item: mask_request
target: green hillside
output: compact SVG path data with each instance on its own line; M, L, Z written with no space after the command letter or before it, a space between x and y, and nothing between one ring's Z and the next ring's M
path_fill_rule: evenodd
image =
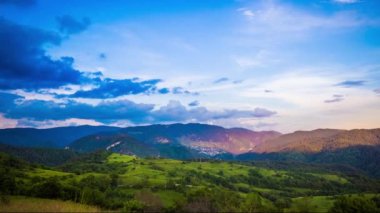
M380 182L375 180L358 175L349 175L338 172L319 170L314 168L304 172L296 171L290 168L274 169L265 166L222 161L184 161L168 159L146 158L103 152L97 152L78 158L63 166L54 168L31 166L24 162L3 154L0 155L1 171L0 183L3 200L12 195L18 195L71 201L77 203L95 206L104 210L149 211L174 211L207 212L211 211L234 212L253 212L304 211L307 207L313 211L325 212L332 206L337 196L347 194L377 194L380 190ZM304 198L310 200L306 206L299 200Z

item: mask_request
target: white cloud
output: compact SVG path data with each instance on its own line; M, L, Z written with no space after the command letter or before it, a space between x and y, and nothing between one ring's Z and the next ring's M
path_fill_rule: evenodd
M5 118L3 115L3 114L0 113L0 129L7 128L12 128L16 127L17 123L17 120Z
M253 11L249 9L245 8L239 8L237 11L241 12L243 15L249 19L252 19L255 15Z
M360 26L378 24L378 21L370 20L364 18L352 11L339 11L329 15L303 10L295 7L279 4L270 1L251 9L246 8L237 10L251 23L245 28L248 32L269 34L278 33L292 33L293 37L295 33L299 33L306 32L311 30L351 28ZM339 0L339 1L348 3L354 0Z
M237 65L242 68L245 69L253 68L258 67L262 67L266 65L272 65L277 62L276 58L275 60L273 54L266 50L259 50L255 55L251 56L243 56L241 55L237 56L233 56L232 58Z
M357 0L333 0L333 2L337 3L346 4L351 4L356 3L359 1Z

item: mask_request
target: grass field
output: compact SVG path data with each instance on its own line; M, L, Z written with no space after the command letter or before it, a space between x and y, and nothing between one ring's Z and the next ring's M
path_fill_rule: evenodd
M101 212L101 209L91 206L76 203L69 201L64 201L47 199L35 198L26 197L12 196L7 204L0 204L0 212Z

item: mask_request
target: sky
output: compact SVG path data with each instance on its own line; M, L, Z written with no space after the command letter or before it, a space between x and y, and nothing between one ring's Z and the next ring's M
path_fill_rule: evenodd
M123 126L196 122L231 127L243 127L258 131L273 130L284 132L322 128L353 129L358 128L380 128L380 1L374 0L165 0L158 1L144 0L117 0L103 1L81 0L0 0L0 128L26 127L45 128L74 125L104 125Z

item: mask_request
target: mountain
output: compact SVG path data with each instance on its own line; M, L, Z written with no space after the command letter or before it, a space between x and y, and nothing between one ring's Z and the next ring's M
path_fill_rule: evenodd
M144 143L133 138L126 134L121 133L117 133L111 134L113 133L104 132L106 133L100 133L83 137L70 144L69 149L81 152L92 152L100 150L104 150L117 152L127 154L133 154L141 156L147 156L158 155L158 153L147 144Z
M139 156L157 156L180 159L201 158L208 158L218 156L229 157L233 154L238 154L247 152L251 150L259 144L263 143L268 139L277 137L281 134L273 131L261 132L255 132L247 129L239 128L235 128L227 129L222 127L211 125L190 123L190 124L155 125L131 127L120 129L119 131L99 133L81 138L73 142L69 147L72 151L89 152L97 150L108 150L121 153L132 154Z
M281 136L267 140L265 143L262 143L255 147L251 152L262 153L289 152L317 153L327 151L332 151L349 147L363 145L375 146L380 145L380 129L371 129L367 130L363 129L347 130L323 129L318 129L311 131L298 131L293 133L281 135Z
M59 149L45 148L15 147L5 144L0 144L0 153L7 153L7 154L21 159L34 164L40 164L48 166L56 166L65 163L71 159L76 158L80 154L71 150Z
M4 129L0 129L0 143L20 147L29 147L52 148L62 148L68 145L74 141L82 137L99 132L110 131L114 131L120 129L116 127L102 126L90 126L84 125L86 126L61 127L46 129L22 128Z
M111 132L105 132L87 136L77 140L71 144L68 148L75 151L82 152L92 152L104 150L114 152L120 153L124 154L135 155L142 157L162 157L180 159L189 159L203 157L208 157L204 154L202 154L197 151L181 145L180 144L164 143L155 143L144 141L140 141L133 137L125 133L117 132L119 133Z
M225 152L235 154L239 154L247 152L251 150L255 147L269 139L275 138L281 135L280 133L273 131L269 131L257 132L241 128L234 128L228 129L218 126L194 123L188 124L155 125L146 126L142 126L125 128L120 131L146 143L155 144L179 144L205 153L213 155Z

